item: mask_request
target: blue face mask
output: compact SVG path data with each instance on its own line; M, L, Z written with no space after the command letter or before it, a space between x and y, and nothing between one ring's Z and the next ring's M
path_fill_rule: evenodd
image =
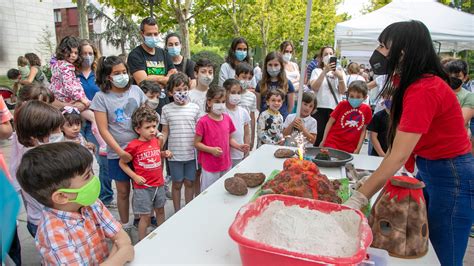
M181 46L176 46L174 47L169 47L167 48L169 55L173 57L176 56L180 55L181 50Z
M129 75L127 74L120 74L112 76L112 82L115 87L120 88L124 88L128 85L129 81Z
M145 45L149 47L150 48L154 48L158 46L159 41L159 37L149 36L144 36L144 41Z
M348 100L350 104L353 108L356 108L361 107L359 106L363 103L364 99L349 98Z
M243 61L247 56L247 51L236 50L235 53L235 55L238 61Z

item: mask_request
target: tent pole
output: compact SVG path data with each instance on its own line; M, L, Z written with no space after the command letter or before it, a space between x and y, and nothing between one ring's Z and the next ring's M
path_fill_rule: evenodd
M297 105L296 118L300 118L300 112L301 112L304 83L304 79L306 68L307 55L308 45L309 33L311 16L312 6L312 0L308 0L307 3L306 18L304 36L304 42L303 47L302 58L300 68L300 78L298 92Z

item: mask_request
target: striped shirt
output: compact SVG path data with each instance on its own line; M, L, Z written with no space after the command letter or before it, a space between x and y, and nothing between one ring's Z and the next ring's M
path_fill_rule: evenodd
M106 238L113 238L122 229L121 225L112 215L99 199L95 203L90 206L82 207L79 212L69 212L45 207L43 213L43 218L38 228L36 236L36 246L42 257L42 265L97 265L103 262L109 256L109 251Z
M247 90L241 94L241 100L239 104L239 106L243 107L249 114L252 112L256 112L257 110L257 105L256 96L254 93Z
M200 116L200 109L198 105L190 102L184 105L178 105L174 102L168 104L163 107L161 124L169 126L168 149L174 154L170 161L187 161L195 159L194 145L195 129L196 123Z

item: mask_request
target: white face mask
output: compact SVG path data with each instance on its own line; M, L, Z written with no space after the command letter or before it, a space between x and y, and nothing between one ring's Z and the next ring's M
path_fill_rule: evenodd
M159 99L149 99L146 101L146 105L152 109L156 109L159 105Z
M324 65L328 65L329 63L330 57L333 55L327 55L323 57L323 61Z
M238 105L240 103L241 99L241 95L239 94L230 94L229 97L229 103L233 104L234 105Z
M251 82L252 81L246 80L240 80L240 84L243 90L248 90L246 89L250 88Z
M60 133L54 133L50 134L48 138L48 142L46 143L39 141L38 142L39 146L40 145L51 143L55 143L64 141L64 136L63 132L58 132Z
M225 104L223 103L214 103L212 106L211 111L216 115L222 115L224 113L225 109Z
M292 56L292 54L290 53L284 53L282 57L285 62L289 62L291 60Z
M213 79L213 75L209 75L199 74L198 77L199 83L205 86L209 86L212 83Z

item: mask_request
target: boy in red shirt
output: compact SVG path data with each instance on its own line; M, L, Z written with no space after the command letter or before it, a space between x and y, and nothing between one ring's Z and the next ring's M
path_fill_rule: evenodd
M366 128L372 118L372 112L370 107L362 102L367 98L367 94L368 90L365 81L354 81L350 83L348 90L348 100L340 102L332 113L326 126L323 139L320 146L342 150L351 153L359 154L366 132Z
M127 163L121 159L119 164L123 171L129 175L133 180L133 184L134 190L132 204L134 214L140 217L138 228L139 240L143 239L147 234L147 229L150 224L150 218L154 209L158 226L164 222L165 218L164 207L166 200L164 186L164 181L162 168L161 157L168 158L172 156L171 151L160 151L160 142L156 135L157 135L158 116L156 111L146 106L137 109L132 116L132 125L139 138L131 141L125 149L132 157L133 171Z

